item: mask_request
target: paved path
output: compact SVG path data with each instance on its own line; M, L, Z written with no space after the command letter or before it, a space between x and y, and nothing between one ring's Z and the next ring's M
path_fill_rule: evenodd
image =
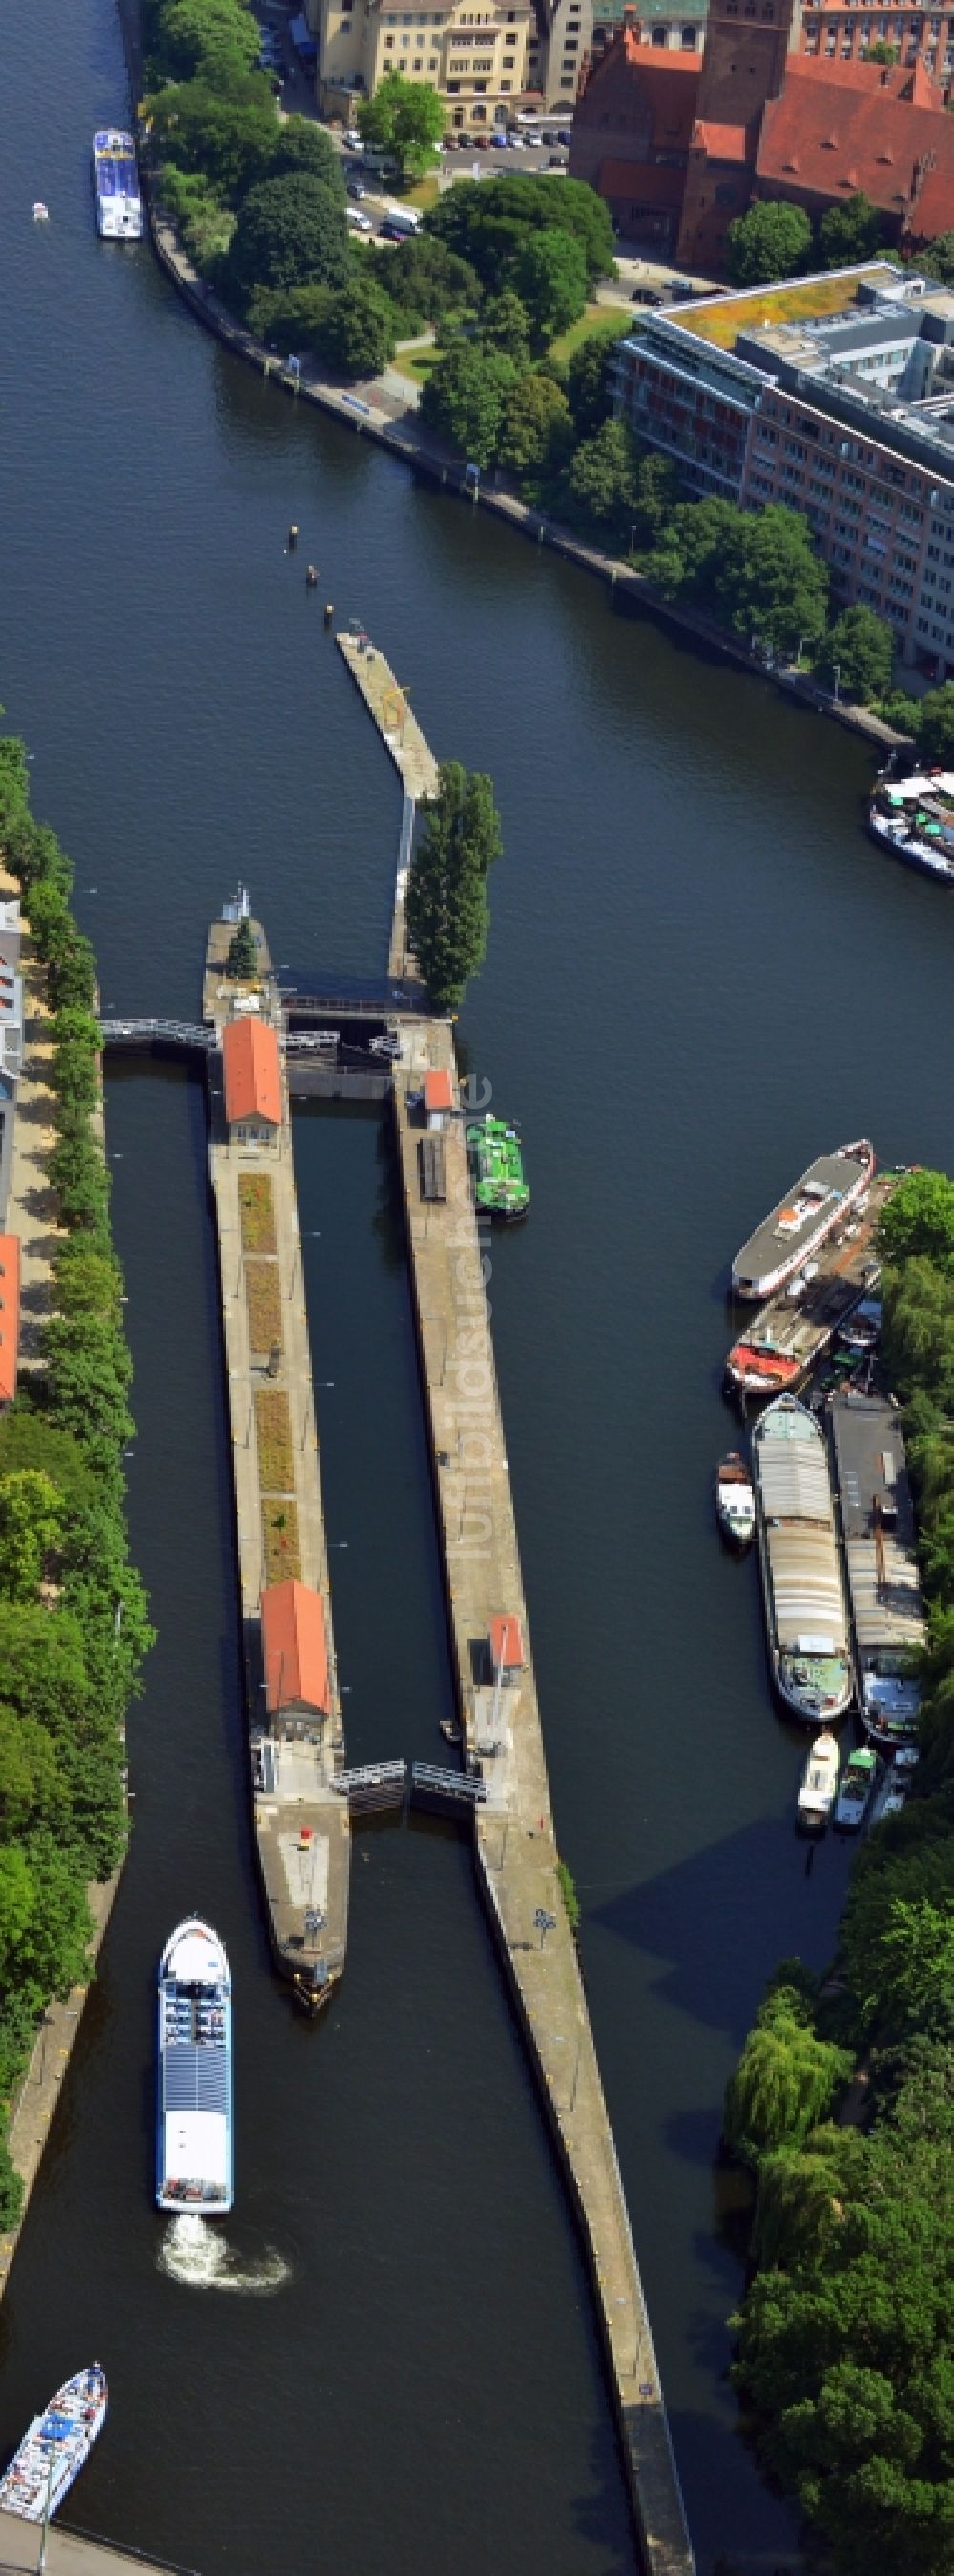
M54 1122L55 1102L47 1076L52 1053L45 971L36 956L33 940L24 924L21 960L24 1013L24 1059L17 1094L6 1223L9 1231L19 1236L21 1273L19 1372L30 1372L38 1366L40 1331L52 1310L52 1261L61 1232L57 1222L56 1199L48 1178L48 1160L57 1140ZM0 900L19 896L19 882L0 865Z
M388 964L389 976L412 978L417 970L407 942L405 905L417 803L438 793L439 766L409 705L407 690L400 687L383 654L364 636L340 632L335 639L398 771L404 788L404 806L399 843Z
M254 1830L273 1943L281 1970L297 1981L303 1971L326 1996L345 1965L351 1836L347 1803L330 1785L344 1758L298 1217L287 1084L282 1064L282 1126L276 1151L242 1147L229 1143L222 1092L222 1054L209 1060L210 1169L220 1248L220 1282L229 1402L249 1712L253 1738L267 1732L262 1691L260 1600L266 1579L263 1486L255 1397L279 1395L287 1400L293 1480L268 1498L297 1530L297 1560L290 1570L322 1596L331 1675L331 1711L320 1741L269 1742L269 1769L253 1792ZM273 1373L250 1344L247 1271L250 1258L275 1271L280 1302L281 1347ZM244 1174L267 1175L271 1186L275 1253L257 1256L243 1249L240 1185ZM221 972L231 927L216 922L210 932L203 1012L221 1031L235 993ZM282 1033L281 1007L261 932L266 1010ZM305 1916L319 1915L319 1929L308 1929Z
M47 2576L121 2576L121 2571L130 2571L130 2576L147 2576L169 2562L155 2562L137 2553L130 2554L109 2544L63 2529L54 2521L48 2533L46 2555ZM40 2543L39 2529L14 2515L0 2511L0 2576L32 2576L36 2570ZM174 2570L172 2576L188 2576L188 2571Z
M461 1120L450 1120L443 1137L447 1201L424 1203L419 1180L420 1112L411 1106L425 1062L446 1066L456 1082L452 1032L447 1023L430 1022L405 1041L413 1061L396 1072L394 1099L421 1361L435 1472L457 1686L468 1759L483 1770L488 1801L476 1818L477 1861L517 2006L538 2067L589 2257L643 2549L651 2576L690 2576L693 2559L643 2293L573 1940L559 1888L554 1830L476 1223ZM517 1680L494 1694L486 1649L492 1618L514 1615L521 1623L526 1660Z

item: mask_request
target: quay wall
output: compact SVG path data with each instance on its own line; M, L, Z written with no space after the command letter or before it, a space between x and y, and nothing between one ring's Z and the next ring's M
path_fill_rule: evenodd
M167 2561L156 2561L135 2550L131 2550L67 2529L58 2521L52 2523L47 2534L45 2564L48 2576L121 2576L124 2569L132 2576L190 2576L190 2572ZM37 2528L15 2515L0 2511L0 2576L36 2576L38 2546Z
M643 615L757 677L867 740L877 752L886 753L910 741L865 709L837 702L812 680L792 670L767 671L745 642L693 609L665 601L639 573L507 493L482 484L476 494L468 484L460 460L439 455L409 420L398 422L366 400L333 385L295 375L231 315L194 271L170 225L153 202L150 173L142 173L152 245L157 259L194 314L226 346L295 399L322 410L359 435L366 435L452 496L492 514L535 544L545 545L579 568L599 577L609 589L613 605L631 614Z
M651 2333L573 1937L559 1886L558 1861L477 1227L461 1119L450 1118L442 1137L446 1198L438 1203L421 1199L418 1147L423 1132L416 1103L421 1075L431 1065L455 1072L452 1029L446 1022L421 1022L407 1032L405 1061L395 1074L393 1110L402 1181L416 1330L443 1560L446 1598L465 1762L484 1779L486 1802L475 1811L476 1871L567 2178L590 2269L643 2562L649 2576L692 2576L694 2562ZM487 1648L491 1619L503 1615L520 1621L523 1666L504 1687L494 1690Z

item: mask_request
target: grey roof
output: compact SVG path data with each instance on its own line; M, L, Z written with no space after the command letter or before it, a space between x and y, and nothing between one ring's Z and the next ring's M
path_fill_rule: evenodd
M765 1557L770 1577L775 1634L778 1646L794 1650L801 1639L824 1637L832 1653L848 1653L847 1619L835 1532L833 1500L824 1440L812 1416L799 1404L783 1397L768 1407L753 1433L753 1467L761 1508Z
M813 341L818 342L829 357L837 359L844 352L858 352L898 343L916 341L920 335L922 306L899 309L895 307L871 316L813 323L802 326Z
M923 1643L926 1631L915 1550L914 1515L899 1413L886 1399L848 1394L833 1399L830 1415L849 1587L859 1654L880 1647L916 1649ZM879 1582L876 1530L883 1507L894 1505L896 1516L894 1528L880 1527L885 1579Z
M837 1154L818 1157L737 1253L732 1269L738 1277L752 1280L769 1276L811 1239L819 1224L859 1178L859 1165ZM806 1201L804 1219L800 1224L791 1220L795 1201Z

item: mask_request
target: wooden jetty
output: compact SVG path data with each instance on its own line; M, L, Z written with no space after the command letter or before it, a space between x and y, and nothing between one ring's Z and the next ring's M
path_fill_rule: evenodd
M275 1959L303 2002L313 2008L326 2000L343 1969L346 1951L350 1853L349 1799L336 1785L344 1759L293 1159L281 1005L262 926L252 923L259 970L254 986L237 986L224 972L235 921L213 921L208 938L203 1009L217 1042L208 1055L211 1187L219 1241L221 1298L230 1421L248 1707L254 1836ZM268 1709L261 1609L264 1590L294 1581L319 1596L327 1653L327 1707L291 1729ZM222 1042L238 1004L279 1040L279 1118L274 1140L268 1145L231 1130L225 1116Z
M466 1770L482 1783L483 1795L471 1802L478 1872L523 2030L532 2053L588 2255L643 2556L651 2576L691 2576L694 2562L643 2291L573 1938L558 1881L558 1859L475 1213L461 1116L445 1117L443 1132L444 1197L424 1196L419 1146L424 1129L421 1084L426 1068L447 1073L457 1102L452 1032L446 1023L429 1021L416 1032L413 1069L397 1067L393 1094L417 1326Z

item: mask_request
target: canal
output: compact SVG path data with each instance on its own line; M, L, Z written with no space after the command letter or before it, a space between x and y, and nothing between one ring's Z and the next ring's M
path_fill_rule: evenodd
M586 1983L701 2567L723 2552L754 2575L794 2550L793 2526L738 2439L725 2321L740 2287L730 2195L716 2164L721 2089L769 1968L788 1951L826 1958L847 1868L831 1844L808 1877L790 1826L800 1749L768 1701L754 1567L725 1561L711 1526L711 1469L728 1436L719 1389L728 1257L778 1190L823 1145L868 1129L885 1159L949 1161L951 915L942 892L894 868L869 846L858 818L870 760L848 736L608 608L597 586L426 490L365 443L298 413L205 339L142 251L96 244L86 175L89 135L125 103L112 0L43 23L27 0L8 0L0 226L6 254L0 695L34 755L34 797L76 859L79 914L98 946L106 1007L195 1012L207 917L244 876L281 962L300 972L378 966L385 947L398 816L395 782L321 622L320 601L363 618L387 651L437 752L492 771L505 827L489 960L461 1025L467 1061L523 1123L534 1199L529 1226L495 1246L490 1294L558 1832L581 1892ZM248 1851L225 1433L201 1089L184 1075L124 1069L109 1081L108 1136L136 1375L129 1512L161 1636L130 1726L134 1844L45 2169L0 2313L4 2442L65 2370L98 2352L112 2383L111 2424L73 2502L78 2522L200 2570L474 2571L494 2561L529 2576L615 2576L633 2563L627 2511L578 2252L459 1840L437 1829L382 1827L356 1839L348 1978L318 2031L300 2025L270 1980ZM296 1112L296 1150L347 1735L353 1753L437 1752L449 1681L409 1314L386 1133L375 1117ZM168 1924L193 1903L210 1912L232 1949L238 2001L238 2205L214 2273L172 2255L150 2206L151 1970Z

